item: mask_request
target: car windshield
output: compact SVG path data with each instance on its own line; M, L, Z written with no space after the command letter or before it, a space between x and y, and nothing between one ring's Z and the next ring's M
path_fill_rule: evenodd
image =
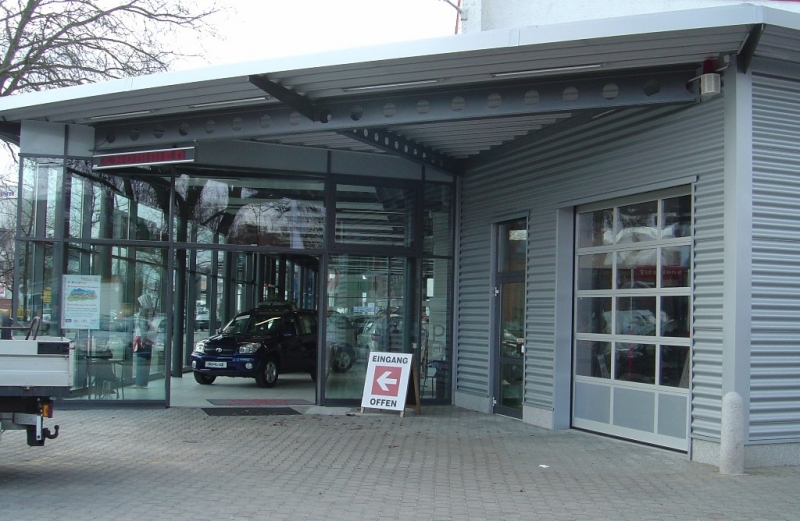
M280 329L282 321L281 315L261 313L249 314L240 315L231 320L223 329L222 332L228 334L240 334L267 335L277 333Z

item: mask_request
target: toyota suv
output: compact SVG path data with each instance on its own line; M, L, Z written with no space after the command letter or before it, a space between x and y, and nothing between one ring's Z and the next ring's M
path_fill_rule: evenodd
M316 311L298 310L287 304L263 303L257 308L238 314L215 335L196 343L190 360L196 382L205 385L212 384L218 376L254 378L259 387L274 387L281 373L309 373L315 380L317 363L317 332Z

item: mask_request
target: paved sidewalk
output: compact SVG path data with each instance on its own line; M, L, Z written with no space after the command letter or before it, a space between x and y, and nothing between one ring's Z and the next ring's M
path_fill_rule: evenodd
M749 469L746 476L721 476L715 467L688 462L685 455L575 431L549 432L508 418L479 414L452 407L425 407L421 416L409 411L404 418L389 413L309 414L293 416L209 416L201 408L60 410L48 424L61 424L61 436L40 449L26 446L24 432L5 432L0 443L0 520L306 520L534 520L797 520L800 516L800 467ZM312 413L320 408L296 408Z

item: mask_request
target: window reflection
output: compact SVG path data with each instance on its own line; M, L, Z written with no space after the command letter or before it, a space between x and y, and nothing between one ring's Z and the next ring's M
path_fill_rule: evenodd
M500 224L500 229L498 235L500 243L498 246L498 258L499 270L504 271L524 271L527 254L526 250L527 246L527 219L521 219L514 221Z
M337 243L353 245L362 244L407 247L412 246L413 234L413 219L415 208L414 190L403 188L374 186L340 185L336 186L336 234L335 239Z
M582 376L589 376L607 379L611 377L611 344L608 342L578 341L576 344L576 374Z
M62 160L47 158L39 159L25 159L23 165L22 184L20 188L21 208L19 223L20 235L41 238L55 238L56 219L55 213L57 196L61 193L61 184L63 165Z
M656 351L656 346L652 344L622 343L615 343L615 358L614 379L644 383L655 383Z
M167 249L73 244L68 245L65 278L85 275L98 299L99 319L95 328L83 328L78 322L71 326L70 317L75 318L75 311L64 308L62 318L54 306L53 317L61 317L59 332L71 340L76 348L73 360L73 394L74 399L103 400L165 400L164 378L166 367L165 355L169 334L166 300L166 263Z
M691 246L680 246L676 247L666 247L662 249L661 258L661 275L662 287L689 287L691 278L690 257Z
M656 221L658 214L658 201L648 201L648 202L618 207L618 222L616 242L622 244L628 243L652 241L658 239L658 233L656 225Z
M689 384L689 346L682 346L666 345L661 347L661 356L660 365L661 369L660 380L661 385L684 388L688 388Z
M584 248L613 243L613 209L604 209L596 211L580 213L578 217L578 247Z
M181 175L175 181L177 223L176 232L178 241L281 247L296 249L322 249L324 245L324 184L322 180L306 179L285 179L277 177L214 179Z
M613 267L606 254L596 254L592 255L585 255L579 256L578 263L579 267L578 272L578 289L583 290L592 290L611 289Z
M621 251L616 253L617 265L617 288L622 289L647 289L656 287L657 267L657 261L658 249L648 249L646 250L631 250Z
M691 196L687 195L679 197L664 199L663 204L663 217L662 236L665 238L672 238L687 237L691 235Z
M609 297L582 297L577 300L576 318L577 326L577 331L581 333L591 333L610 334L611 311L612 299Z

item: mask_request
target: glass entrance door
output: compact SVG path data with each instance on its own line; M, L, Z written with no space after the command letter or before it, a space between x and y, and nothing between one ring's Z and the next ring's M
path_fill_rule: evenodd
M525 274L527 238L527 219L520 219L499 224L497 228L497 272L495 276L495 329L494 336L495 366L494 411L499 414L521 418L524 388Z

